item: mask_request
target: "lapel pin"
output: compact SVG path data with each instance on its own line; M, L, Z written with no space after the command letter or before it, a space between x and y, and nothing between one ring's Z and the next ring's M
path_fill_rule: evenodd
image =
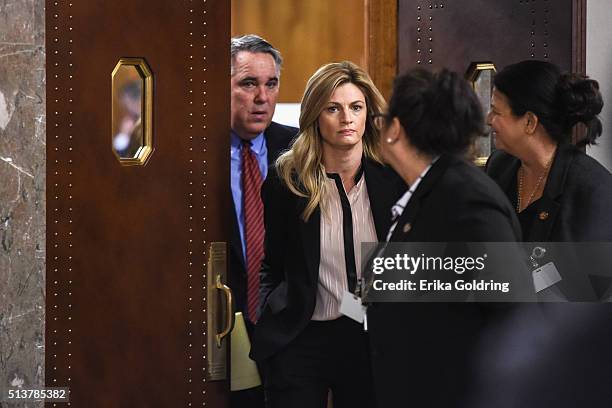
M543 211L539 213L539 219L543 221L547 219L549 215L549 213L545 211Z
M404 233L408 233L411 229L412 227L410 223L406 223L403 227L403 231Z

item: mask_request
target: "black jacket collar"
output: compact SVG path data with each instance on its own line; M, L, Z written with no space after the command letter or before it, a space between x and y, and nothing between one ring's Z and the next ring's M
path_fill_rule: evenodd
M561 209L560 198L563 194L566 182L568 171L572 161L574 147L570 145L559 145L546 182L542 197L539 201L538 208L538 218L535 220L528 237L525 237L525 241L540 242L545 241L549 241L553 227Z
M287 135L290 134L296 135L298 133L298 129L286 126L273 122L272 121L268 128L264 132L268 154L268 165L273 166L275 161L281 153L288 149L294 139L288 141Z
M391 237L390 241L402 241L402 236L406 234L402 226L413 223L420 209L422 199L430 193L440 178L446 171L449 166L457 159L450 155L443 154L438 159L431 167L414 192L402 214L398 220L397 225Z
M548 176L543 194L543 196L553 201L563 194L567 176L573 157L575 147L568 144L559 145ZM498 178L498 184L507 192L512 188L511 184L515 181L517 172L521 163L519 159L509 155L511 159L505 169L500 174Z
M560 199L564 192L568 172L573 160L574 154L576 148L569 144L562 144L558 146L546 183L542 196L538 204L538 217L534 222L529 234L524 240L538 242L548 241L552 231L552 228L559 213L560 207ZM510 198L515 198L510 196L515 189L512 184L516 182L516 174L521 163L518 158L508 155L510 159L505 166L505 169L500 172L497 178L498 183Z
M381 165L369 160L364 160L363 165L364 175L368 192L369 199L377 236L379 242L384 242L391 223L391 208L395 202L403 192L405 185L399 176L394 177L390 177L390 170L385 168Z
M398 197L398 193L404 186L399 177L395 178L389 176L389 170L369 159L363 159L362 167L367 189L378 241L385 241L391 222L391 207ZM321 214L318 206L307 222L300 222L300 232L303 238L303 244L309 271L315 283L318 276L320 257L320 220ZM308 201L306 198L299 197L296 212L301 215Z
M543 195L551 199L556 199L563 194L567 176L573 158L573 154L575 147L567 144L563 144L558 146L556 154L549 173Z

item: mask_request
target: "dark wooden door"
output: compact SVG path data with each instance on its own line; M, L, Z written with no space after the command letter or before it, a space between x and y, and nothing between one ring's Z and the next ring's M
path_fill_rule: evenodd
M46 2L47 102L47 181L46 386L70 386L72 407L148 407L227 406L228 381L211 381L207 356L208 338L214 334L207 323L206 277L210 243L228 241L224 221L230 214L228 183L229 103L229 2L207 0L158 1L142 0L106 1L50 0ZM153 76L152 125L152 154L144 166L122 166L111 148L111 72L121 57L144 58Z
M586 69L585 51L586 47L586 0L477 0L443 1L397 0L397 68L400 73L413 68L421 68L438 70L444 67L463 74L478 63L491 63L498 70L505 66L522 60L535 59L549 61L558 65L565 71L584 73ZM481 141L477 145L477 163L483 165L493 142ZM489 110L489 92L479 92L485 113ZM573 140L580 139L583 131L578 127Z
M445 67L458 72L465 72L472 62L489 61L495 64L498 69L521 60L530 59L548 60L569 71L584 72L586 7L585 0L493 0L436 1L398 0L398 72L417 67L438 69Z

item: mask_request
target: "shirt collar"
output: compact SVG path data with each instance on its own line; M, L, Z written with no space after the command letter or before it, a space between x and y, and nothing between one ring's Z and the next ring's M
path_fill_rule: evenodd
M416 190L421 181L425 176L433 165L439 158L441 156L436 156L432 161L423 171L420 175L410 187L400 198L392 208L391 210L392 216L392 220L397 220L402 214L406 206L413 194Z
M264 132L262 132L253 139L251 141L251 149L256 155L260 155L263 150L265 146L265 141ZM242 146L243 141L232 129L231 134L231 148L240 150Z

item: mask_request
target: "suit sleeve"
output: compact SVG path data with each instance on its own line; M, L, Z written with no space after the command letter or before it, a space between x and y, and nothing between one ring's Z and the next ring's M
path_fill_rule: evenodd
M275 171L272 169L262 187L262 198L264 206L264 216L265 234L264 249L265 251L260 272L260 290L259 294L260 316L268 297L273 290L284 280L283 261L283 256L284 252L283 248L287 231L286 215L287 211L286 206L288 202L286 195L286 190L282 185Z
M612 241L612 216L610 213L610 206L612 203L612 182L608 178L600 181L595 190L589 192L574 200L572 204L574 215L574 219L570 228L574 229L571 235L574 241L603 241L608 242Z

